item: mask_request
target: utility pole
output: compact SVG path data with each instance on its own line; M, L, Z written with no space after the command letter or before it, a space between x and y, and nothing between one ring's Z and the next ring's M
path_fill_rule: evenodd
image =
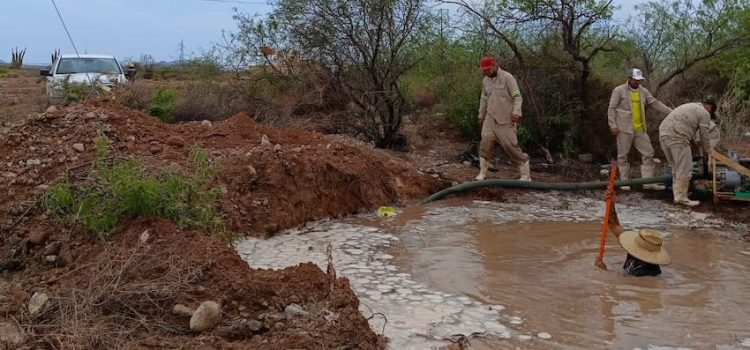
M184 43L183 39L181 39L179 47L180 49L179 63L181 66L184 62Z

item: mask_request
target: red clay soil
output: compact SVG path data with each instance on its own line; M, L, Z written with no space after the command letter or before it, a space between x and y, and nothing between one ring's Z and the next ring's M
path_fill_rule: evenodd
M419 198L440 188L438 181L424 176L411 166L390 156L385 152L356 145L334 137L292 129L270 129L259 124L243 113L208 127L196 122L169 126L154 118L133 111L113 102L100 102L43 114L10 131L0 146L6 179L0 186L0 198L5 203L26 199L35 186L51 184L68 170L83 166L92 160L97 130L103 130L112 142L109 147L113 156L134 155L149 166L158 167L169 165L187 166L191 148L200 147L210 151L218 171L218 183L225 192L220 206L232 231L263 236L307 221L357 212L362 209L370 209L402 199ZM80 142L86 149L78 153L71 146ZM262 135L267 135L270 145L261 146ZM39 166L27 165L28 160L42 162Z
M167 220L128 220L105 242L92 235L55 224L36 204L39 194L63 176L86 177L95 154L94 143L98 129L110 138L109 152L112 157L134 156L151 169L172 165L189 169L188 154L194 146L208 150L218 173L214 183L223 193L219 208L231 231L263 236L316 219L344 215L403 200L423 197L445 185L386 153L331 136L294 130L265 128L243 113L208 126L197 123L169 125L107 100L40 113L8 129L0 129L0 274L0 315L7 320L17 320L27 336L26 348L150 348L379 349L385 346L384 339L373 332L358 309L358 302L345 279L334 279L310 263L277 271L251 269L233 250L215 238L197 232L176 230ZM172 315L170 311L177 302L194 308L207 299L221 303L223 321L212 332L184 335L189 319ZM50 295L47 311L32 318L26 305L36 291ZM283 311L290 304L298 304L308 313L301 316ZM95 295L99 298L77 300L79 295ZM84 315L78 313L82 306L92 305ZM141 239L144 230L149 232L144 244ZM265 134L271 144L260 143ZM47 260L50 255L57 256L53 263ZM104 279L114 273L118 278Z

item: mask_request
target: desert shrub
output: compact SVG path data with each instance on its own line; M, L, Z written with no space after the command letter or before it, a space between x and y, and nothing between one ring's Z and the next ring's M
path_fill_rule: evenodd
M18 74L11 71L8 68L4 67L0 67L0 78L14 78L18 76Z
M189 77L193 79L214 79L220 77L223 72L222 67L214 60L207 58L198 58L187 61L180 69Z
M141 80L137 80L119 87L116 91L117 98L123 105L136 110L145 111L150 105L156 89L154 84Z
M155 91L149 106L149 114L158 118L165 122L171 123L175 121L175 111L177 104L178 95L176 90L166 87L158 87Z
M472 86L464 86L456 89L453 93L448 95L445 100L446 108L446 112L463 136L469 140L479 140L481 130L478 121L479 109L481 90L481 84L478 82Z
M179 90L179 96L174 113L176 121L215 120L221 120L242 111L248 111L250 107L236 90L228 84L212 80L198 80L184 83Z
M194 170L189 174L174 168L168 168L154 172L147 170L134 158L113 161L108 158L106 149L108 141L101 135L97 141L97 155L93 165L96 176L90 183L74 184L67 178L47 189L41 199L41 204L60 222L81 222L85 229L105 238L123 217L166 217L172 219L179 228L193 228L216 235L230 242L232 236L225 231L222 220L215 210L219 192L208 185L216 174L205 151L198 149L191 150L190 160Z

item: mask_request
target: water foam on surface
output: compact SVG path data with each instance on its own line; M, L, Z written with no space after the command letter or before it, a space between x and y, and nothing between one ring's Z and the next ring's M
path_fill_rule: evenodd
M252 267L279 269L310 261L324 269L327 265L325 251L328 243L332 244L334 261L338 276L349 278L352 288L360 299L360 310L367 317L374 315L370 320L371 327L378 332L382 331L389 338L391 349L422 349L445 345L445 340L457 335L474 335L502 339L511 338L511 332L501 322L503 305L484 305L465 296L458 296L429 289L426 285L414 281L408 273L400 272L392 262L393 256L381 252L385 248L399 241L398 237L384 232L376 228L343 223L317 223L313 230L301 231L297 230L267 240L247 239L237 244L236 248L240 254ZM375 313L382 313L386 318L379 317Z

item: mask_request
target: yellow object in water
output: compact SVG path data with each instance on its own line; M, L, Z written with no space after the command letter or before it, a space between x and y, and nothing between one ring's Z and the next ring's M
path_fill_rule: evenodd
M377 212L377 216L382 218L383 217L391 217L396 216L396 212L394 208L385 206L382 206L378 208Z

